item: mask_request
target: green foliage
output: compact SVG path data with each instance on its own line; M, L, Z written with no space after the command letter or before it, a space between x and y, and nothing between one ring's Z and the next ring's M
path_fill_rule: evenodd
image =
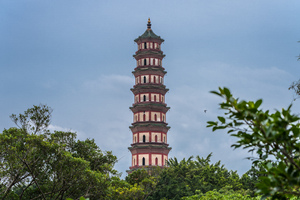
M152 167L154 168L146 169L139 169L132 172L126 177L125 181L121 180L117 181L112 184L112 189L113 193L111 199L121 199L119 200L127 199L129 200L134 199L138 200L145 199L156 190L157 179L159 178L159 175L161 171L161 168L157 167Z
M256 185L256 184L260 182L259 177L264 176L266 176L265 171L265 170L262 163L259 163L255 165L252 165L251 169L249 170L244 174L242 176L240 180L243 185L242 189L250 191L249 192L249 195L253 197L254 195L255 197Z
M259 177L260 181L257 185L259 193L263 194L263 198L270 196L273 198L286 199L295 196L300 196L300 161L299 157L300 147L300 130L299 117L290 113L291 105L287 109L283 109L272 114L259 108L262 103L262 99L255 102L251 101L240 101L232 96L231 92L226 88L219 88L219 91L211 92L221 97L226 100L220 104L220 108L224 110L227 117L219 117L217 122L209 121L207 126L212 128L213 131L220 129L227 129L230 135L239 139L232 147L237 148L243 148L255 153L259 157L255 158L251 158L255 164L260 163L264 166L266 176ZM272 162L270 161L262 162L268 159L276 159Z
M196 191L203 193L216 189L218 190L227 185L231 186L233 190L240 190L243 186L241 182L237 173L233 171L229 171L222 165L221 165L220 161L214 164L210 164L210 160L212 153L205 158L200 158L198 155L194 161L191 156L188 160L184 159L179 162L176 158L170 159L168 163L169 167L164 169L159 176L155 191L147 199L179 199L185 196L191 196L196 194Z
M200 191L196 191L196 194L191 196L186 197L182 197L181 200L258 200L261 198L259 197L250 197L247 193L247 191L243 190L234 191L230 186L226 186L218 190L214 189L205 193L203 193Z
M110 180L112 175L116 175L116 171L112 169L116 161L116 157L109 152L103 153L95 143L94 140L76 141L76 134L71 132L66 132L56 131L52 134L46 129L50 122L51 114L51 109L46 106L34 106L34 107L17 116L12 114L12 118L19 128L11 128L3 131L0 135L0 199L65 199L68 197L77 199L81 196L96 199L105 199L109 192Z
M240 178L236 172L227 170L220 162L211 163L211 153L206 158L192 157L179 161L175 158L169 160L168 168L153 167L132 171L123 181L113 168L117 158L110 152L102 152L93 139L87 139L83 141L77 140L75 133L58 131L50 132L47 128L50 122L52 110L46 106L40 105L27 110L24 114L10 116L19 128L4 129L0 136L0 199L45 199L90 199L139 200L146 199L150 200L163 199L247 199L254 195L255 185L258 181L259 177L265 174L261 167L253 167ZM224 117L217 117L225 129L228 119ZM270 165L266 164L273 171L277 165ZM217 126L217 122L209 122L211 126ZM225 90L226 95L230 97L230 90ZM258 106L262 103L258 101L253 106ZM279 168L281 176L284 168ZM261 177L261 183L267 181ZM236 125L243 124L237 121Z

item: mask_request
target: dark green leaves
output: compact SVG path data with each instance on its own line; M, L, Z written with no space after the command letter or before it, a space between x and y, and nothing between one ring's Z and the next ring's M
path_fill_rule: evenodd
M3 131L0 135L0 199L65 199L69 197L79 200L80 196L89 197L92 199L106 199L110 191L110 178L117 174L113 167L116 162L116 157L110 152L102 152L93 140L88 139L84 141L76 140L76 134L71 132L65 132L57 131L50 133L47 129L50 122L52 109L44 105L40 105L29 109L22 114L18 115L12 115L11 119L17 124L19 128L11 128Z
M258 158L254 159L254 163L259 163L264 160L271 157L276 159L274 163L269 162L265 165L267 176L261 178L262 182L256 186L260 189L259 191L267 197L270 196L278 198L284 198L296 195L300 195L300 159L300 137L299 139L300 132L299 117L290 113L291 106L286 109L270 114L268 110L264 111L260 109L262 102L261 98L255 102L251 101L240 101L234 98L228 88L219 88L219 92L211 92L221 97L225 100L220 104L220 108L223 109L228 117L226 118L219 116L218 119L221 124L209 121L207 127L212 127L213 131L220 129L227 129L227 132L238 139L236 143L231 146L237 149L241 147L257 154Z

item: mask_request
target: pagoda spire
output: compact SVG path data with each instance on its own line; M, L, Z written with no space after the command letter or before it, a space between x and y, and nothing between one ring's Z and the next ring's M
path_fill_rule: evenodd
M149 17L148 20L147 29L148 31L151 30L151 21Z

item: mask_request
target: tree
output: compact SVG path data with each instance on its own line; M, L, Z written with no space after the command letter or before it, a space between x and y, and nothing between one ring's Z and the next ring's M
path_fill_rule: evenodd
M252 157L253 163L262 163L265 169L266 176L259 177L260 181L256 186L259 193L263 194L263 198L270 196L274 199L276 198L285 199L295 196L300 196L300 128L299 117L291 113L291 106L271 114L269 110L265 111L259 108L262 103L261 99L255 102L251 101L241 101L233 97L229 89L225 88L219 88L219 91L213 91L211 92L223 98L225 101L220 104L220 108L224 110L227 117L219 116L216 122L211 121L207 122L209 127L214 131L220 129L227 129L229 134L234 137L238 138L238 141L231 147L247 149L259 157ZM267 160L265 164L261 162Z
M242 176L240 180L243 186L242 188L249 191L249 195L254 198L256 189L256 184L258 184L260 182L259 177L264 176L266 176L264 167L263 166L264 162L262 163L258 163L254 165L252 165L250 170L249 170L244 174Z
M214 189L214 190L203 193L200 191L196 191L196 194L191 196L181 198L181 200L224 200L258 200L261 198L259 197L252 197L246 193L248 192L244 190L240 190L236 191L232 190L231 186L226 186L218 190Z
M176 158L170 159L168 164L168 168L163 169L157 181L156 189L147 199L174 199L172 200L180 199L185 196L195 195L197 190L203 193L216 189L218 190L227 185L231 186L234 190L238 190L242 188L242 184L236 171L229 171L222 165L220 161L214 164L210 164L211 153L205 158L200 158L198 155L194 161L191 157L183 160L179 162Z
M40 105L29 109L22 114L18 115L12 115L11 118L16 124L18 128L5 129L0 135L0 199L65 199L68 197L78 199L82 196L94 199L105 199L109 191L111 176L116 175L116 171L112 169L116 161L116 157L109 152L103 153L95 143L94 140L88 139L84 141L76 141L76 134L71 132L66 132L56 131L52 134L47 128L50 123L51 115L52 110L48 106Z
M160 168L153 167L152 169L139 169L132 172L124 179L126 180L117 180L112 183L112 194L111 199L130 200L140 200L147 199L148 196L154 191L155 191L157 182L157 178L160 171ZM150 176L150 171L152 172Z

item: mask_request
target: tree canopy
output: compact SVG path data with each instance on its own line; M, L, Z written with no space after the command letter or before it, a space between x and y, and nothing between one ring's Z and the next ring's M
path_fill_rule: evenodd
M268 152L264 149L267 145L262 145L267 141L272 141L261 136L260 142L252 137L252 132L243 131L239 132L241 141L233 145L237 148L241 147L247 143L249 148L253 147L252 151L258 150L254 144L260 144L257 162L249 171L241 176L235 171L229 170L219 161L215 163L211 162L212 153L205 157L196 156L179 161L175 158L169 158L168 167L155 167L136 170L131 173L123 180L114 168L117 158L110 151L102 152L93 139L87 139L83 141L76 139L76 133L57 131L51 132L48 128L51 121L52 109L45 105L39 105L27 110L22 114L10 116L17 126L5 129L0 134L0 199L24 199L28 200L41 199L45 200L64 199L72 199L81 200L85 199L142 200L170 199L174 200L181 199L189 200L194 199L255 199L259 198L255 192L258 186L262 194L275 195L288 195L297 194L298 189L296 176L298 172L296 166L288 162L288 169L279 162L285 157L284 151L280 153L277 162L260 162L270 155L276 156L282 148L276 151L269 147ZM279 128L283 132L288 130L294 134L299 134L296 122L297 118L286 111L280 114L266 116L257 113L261 101L253 103L243 103L237 107L242 110L248 108L243 114L239 113L231 114L231 120L235 120L233 129L246 127L236 117L246 116L247 120L254 120L250 118L259 115L263 126L269 126L275 121L280 124L273 125L268 135L287 142L289 140L294 141L293 145L298 145L299 140L290 134L280 136L273 132ZM227 124L225 117L219 117L220 125L216 122L209 122L209 126L212 126L214 130L222 128L232 128L231 124ZM227 95L231 101L235 102L228 90L222 89L219 95ZM280 183L285 185L288 181L295 181L286 186L276 186L276 190L269 185ZM292 159L298 164L297 151L292 150ZM230 108L230 103L226 103L222 106ZM289 176L287 181L281 176ZM294 121L290 124L283 120ZM253 121L253 129L257 123ZM262 133L257 133L256 138Z
M11 117L18 127L6 129L0 134L0 198L5 199L65 199L69 197L76 199L82 196L91 198L95 197L99 198L107 196L107 188L109 187L110 175L114 175L117 173L113 168L117 158L110 152L102 152L92 139L87 139L83 141L76 140L76 134L71 132L66 132L56 131L52 133L47 129L51 118L51 110L48 106L40 105L29 109L22 114L18 115L12 115Z

